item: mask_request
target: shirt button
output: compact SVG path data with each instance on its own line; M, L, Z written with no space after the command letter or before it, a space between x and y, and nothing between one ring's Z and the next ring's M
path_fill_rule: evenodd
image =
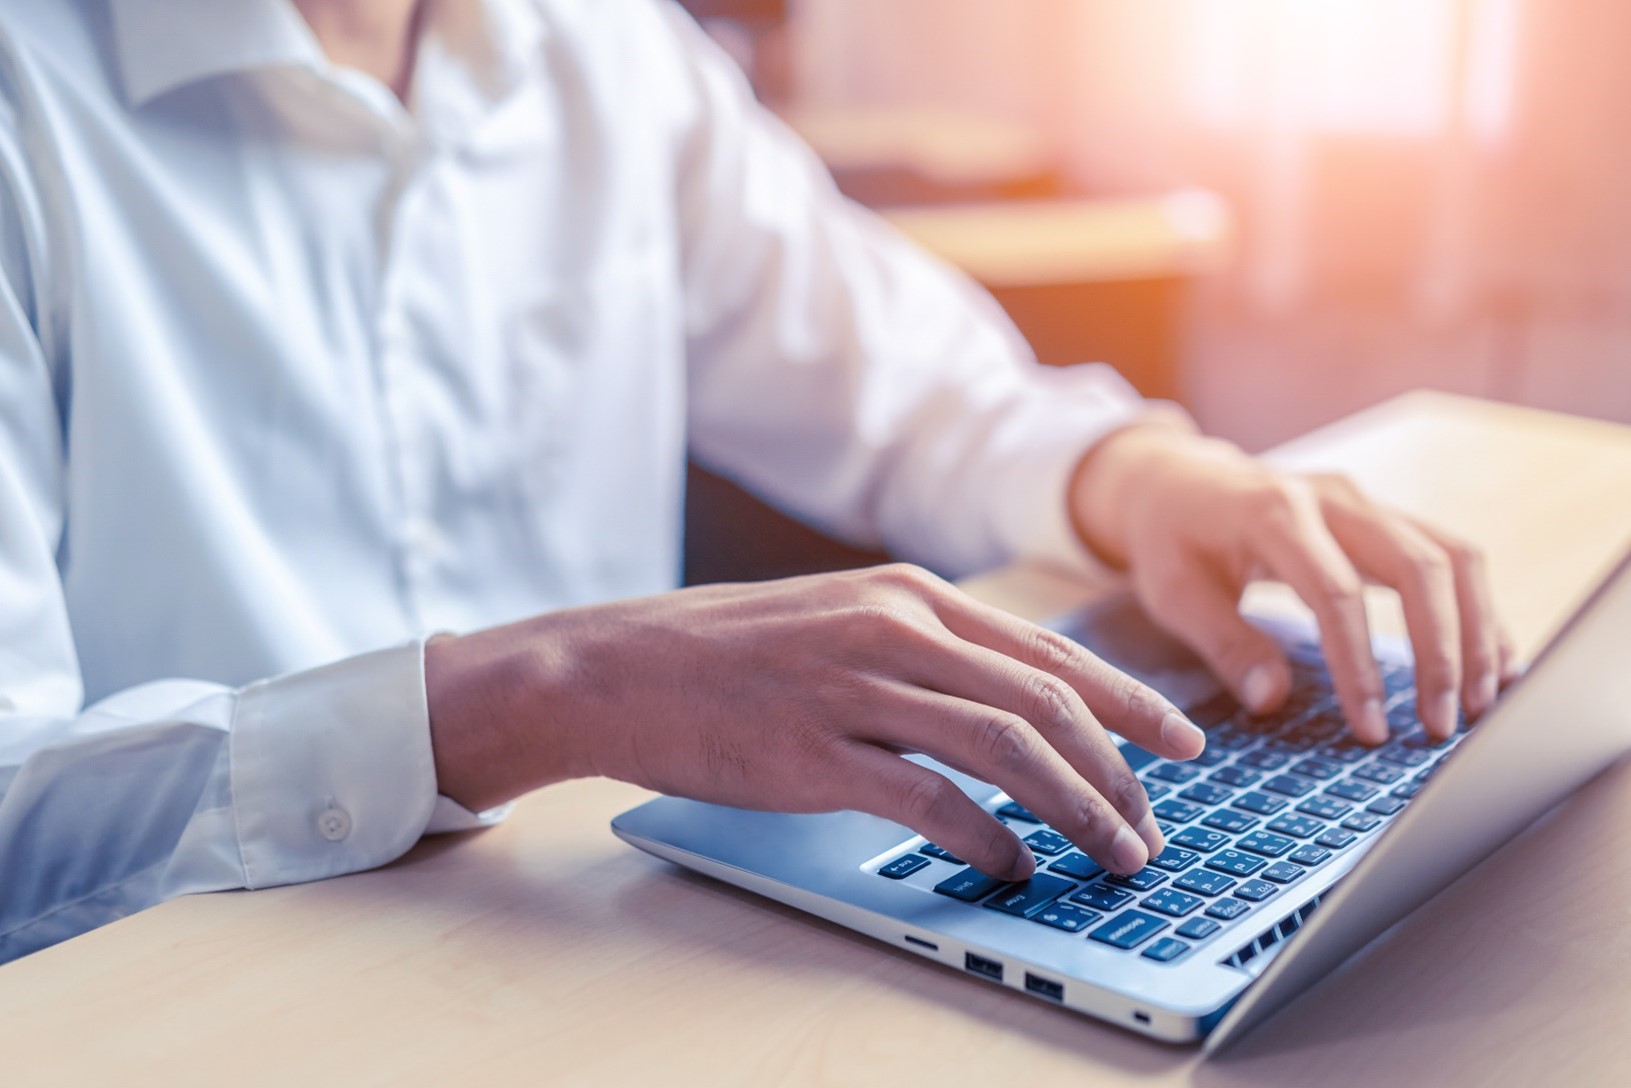
M342 841L349 835L352 828L352 821L348 811L336 805L331 805L318 817L317 824L320 834L329 841L334 842Z

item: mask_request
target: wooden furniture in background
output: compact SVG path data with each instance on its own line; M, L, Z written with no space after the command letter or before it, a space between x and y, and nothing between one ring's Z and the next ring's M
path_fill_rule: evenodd
M5 1084L560 1084L565 1085L1046 1084L1371 1088L1378 1084L1608 1084L1631 1078L1631 1040L1622 1021L1631 1001L1631 869L1612 861L1631 852L1631 770L1620 766L1591 783L1557 812L1464 877L1221 1061L1202 1063L1193 1049L1166 1047L964 976L654 860L615 841L606 822L646 794L615 782L582 781L524 798L506 824L489 832L428 840L390 868L307 886L180 899L0 969L0 1049ZM1381 496L1460 531L1488 548L1498 601L1530 653L1631 537L1631 429L1439 396L1412 395L1323 430L1276 453L1288 467L1348 470ZM1038 618L1101 591L1035 568L1016 568L967 583L976 595Z

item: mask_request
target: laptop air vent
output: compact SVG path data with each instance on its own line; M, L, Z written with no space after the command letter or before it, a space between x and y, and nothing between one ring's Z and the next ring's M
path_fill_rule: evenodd
M1300 928L1324 899L1324 894L1315 897L1221 961L1224 965L1243 969L1249 963L1280 943Z

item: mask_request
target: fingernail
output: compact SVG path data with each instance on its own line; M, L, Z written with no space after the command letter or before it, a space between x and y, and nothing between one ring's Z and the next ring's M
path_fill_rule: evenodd
M1240 688L1241 694L1247 708L1255 713L1260 713L1268 710L1276 692L1277 682L1273 668L1265 663L1252 668L1242 680Z
M1478 683L1475 697L1477 704L1474 710L1480 714L1488 710L1495 702L1498 696L1498 677L1492 672L1484 675Z
M1160 734L1163 742L1169 750L1180 751L1192 751L1197 755L1204 749L1206 741L1204 732L1177 711L1171 711L1163 718L1160 729Z
M1457 725L1459 708L1456 693L1452 691L1441 694L1435 701L1436 714L1438 727L1441 735L1446 735L1454 731Z
M1135 830L1141 841L1145 844L1149 857L1153 857L1159 854L1164 848L1166 844L1164 836L1161 832L1158 822L1152 812L1146 812L1136 826Z
M1380 700L1373 698L1365 701L1361 707L1358 722L1354 724L1361 739L1374 744L1380 744L1386 740L1390 731Z
M1110 859L1114 867L1123 874L1130 874L1142 868L1148 859L1149 854L1145 844L1131 828L1124 825L1117 830L1111 846Z

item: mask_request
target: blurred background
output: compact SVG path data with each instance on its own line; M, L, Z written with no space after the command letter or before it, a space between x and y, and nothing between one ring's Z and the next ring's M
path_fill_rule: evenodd
M750 73L760 94L819 150L845 188L991 287L1047 363L1110 360L1146 392L1180 400L1210 429L1256 450L1409 388L1432 387L1631 422L1631 164L1622 112L1631 101L1631 7L1620 0L689 0L688 5Z

